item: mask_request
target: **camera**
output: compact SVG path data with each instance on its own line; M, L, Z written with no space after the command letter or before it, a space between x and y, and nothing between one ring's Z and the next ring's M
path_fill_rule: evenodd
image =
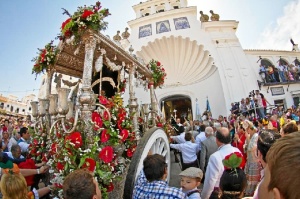
M255 95L255 91L253 90L249 93L249 97L254 97Z

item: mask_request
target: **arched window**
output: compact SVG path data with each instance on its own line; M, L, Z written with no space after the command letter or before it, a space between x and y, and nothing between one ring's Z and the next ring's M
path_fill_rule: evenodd
M2 108L4 108L4 103L1 103L0 108L4 109Z
M280 58L279 61L278 65L279 64L281 63L281 64L286 66L290 64L287 62L288 61L282 58Z
M14 108L12 105L10 108L11 113L12 111L13 113Z
M267 59L263 58L261 61L261 65L265 66L266 67L271 66L269 65L273 65L272 62Z

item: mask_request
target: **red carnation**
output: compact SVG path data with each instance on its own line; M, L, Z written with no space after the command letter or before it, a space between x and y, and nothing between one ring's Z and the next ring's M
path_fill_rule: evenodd
M99 153L99 158L102 160L104 161L102 162L109 163L113 160L114 152L112 147L111 146L107 146L103 148Z
M103 129L105 130L102 130L101 135L101 142L103 142L103 143L108 141L110 137L110 135L111 134L107 133L107 129Z
M84 164L83 163L82 168L87 168L89 171L94 172L94 171L96 167L96 161L94 159L90 158L86 158Z
M84 10L83 14L80 16L85 19L91 15L95 13L94 12L90 10Z
M68 19L64 22L62 24L61 29L63 30L66 25L73 19L70 18Z
M72 133L68 136L66 136L66 140L71 140L69 141L75 145L74 147L77 149L81 147L82 145L82 137L80 132L74 132Z
M113 191L114 187L113 183L111 181L110 184L106 186L106 187L107 190L105 191L109 192Z
M59 171L63 171L64 169L64 165L62 163L58 162L57 165L58 172Z
M127 129L124 129L120 132L120 136L123 138L121 139L123 143L127 138L129 134Z

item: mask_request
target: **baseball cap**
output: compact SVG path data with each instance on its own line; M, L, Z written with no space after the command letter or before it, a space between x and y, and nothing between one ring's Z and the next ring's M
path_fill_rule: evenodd
M186 169L179 174L179 176L183 176L193 178L198 178L202 179L203 177L203 173L201 169L194 167L190 167Z

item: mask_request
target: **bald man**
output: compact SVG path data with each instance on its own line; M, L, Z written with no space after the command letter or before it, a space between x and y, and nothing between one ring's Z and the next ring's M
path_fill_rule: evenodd
M219 187L220 179L224 170L224 167L222 161L225 157L226 156L232 153L236 152L240 152L239 149L231 146L231 137L228 128L222 127L216 130L216 143L218 147L218 150L210 156L209 160L205 174L205 178L204 185L201 195L201 199L218 199L219 191Z

